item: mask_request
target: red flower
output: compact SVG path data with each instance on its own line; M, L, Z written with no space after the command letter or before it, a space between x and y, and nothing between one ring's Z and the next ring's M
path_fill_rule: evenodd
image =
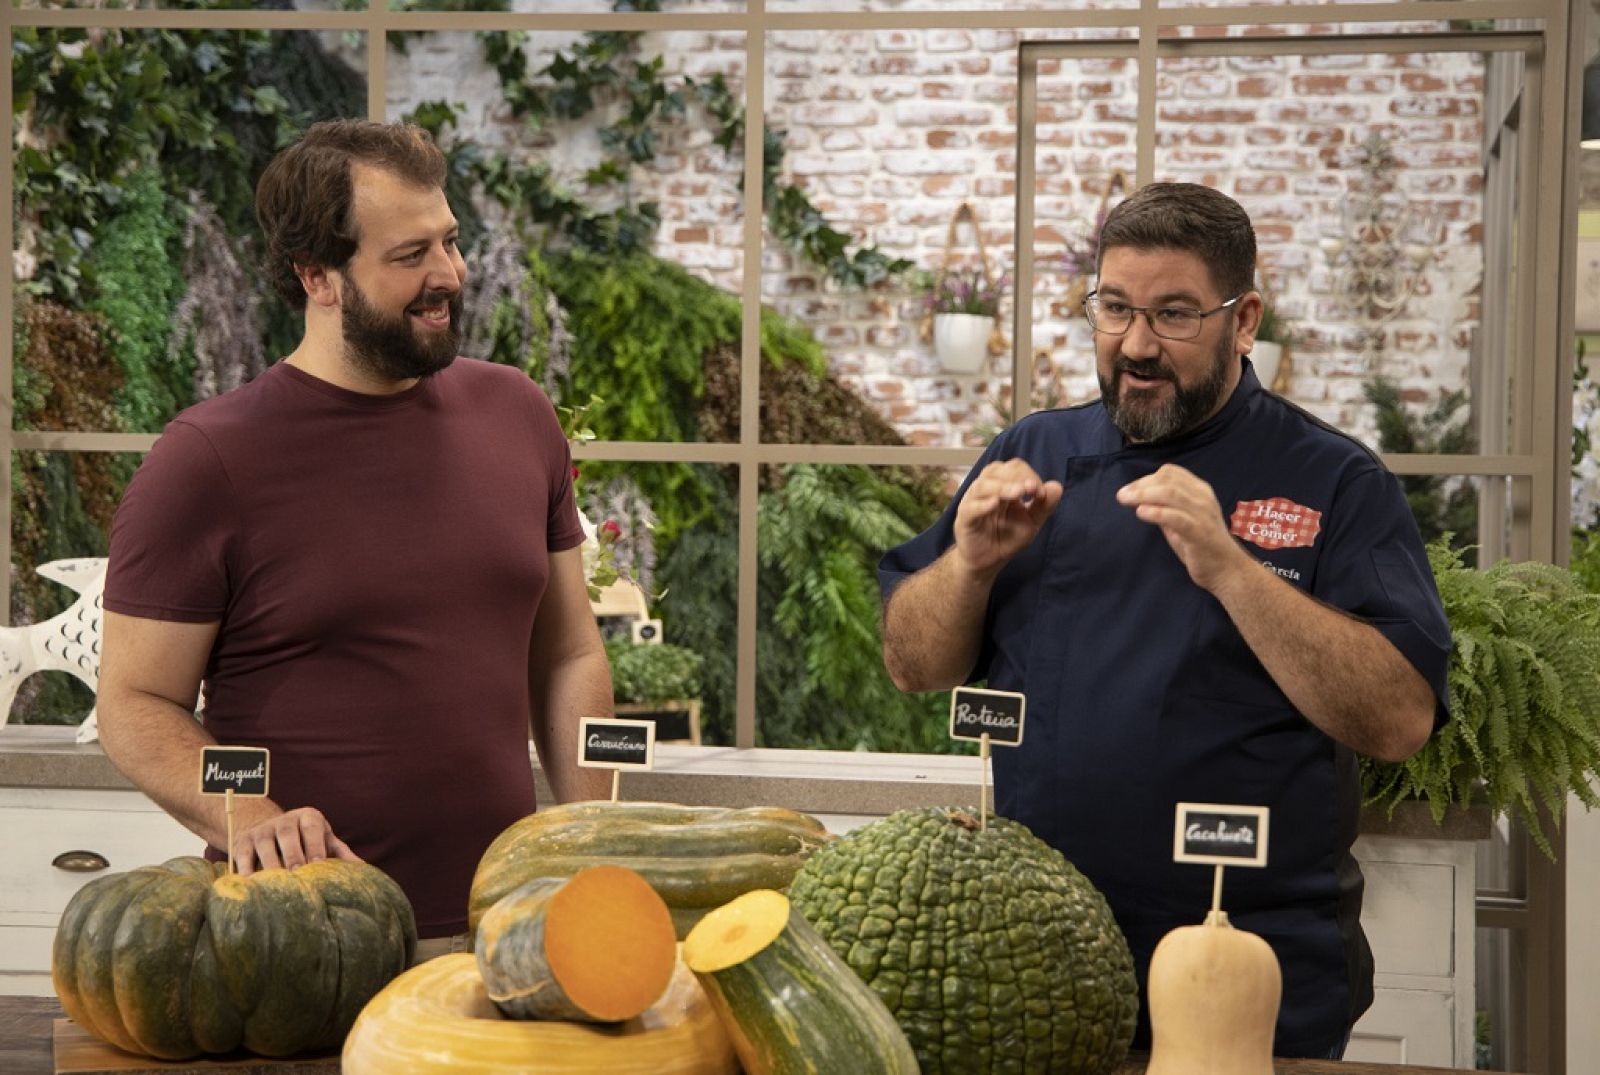
M579 476L579 468L575 463L571 467L571 477L575 482Z
M599 526L599 532L613 540L620 538L621 534L621 530L619 524L613 520L606 520Z

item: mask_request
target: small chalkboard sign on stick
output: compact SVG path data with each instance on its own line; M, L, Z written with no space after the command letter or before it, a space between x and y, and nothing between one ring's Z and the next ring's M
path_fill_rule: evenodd
M1016 692L962 687L954 690L951 697L950 738L958 740L979 742L981 770L980 801L980 829L986 828L989 794L989 750L991 743L1015 747L1022 742L1026 699L1023 694Z
M612 802L618 801L620 790L620 774L623 769L652 769L656 727L655 721L612 718L583 718L580 722L580 746L578 764L583 767L608 768L613 770Z
M1174 862L1210 864L1215 866L1212 912L1220 911L1223 868L1227 866L1266 867L1270 808L1261 806L1179 802L1176 807L1174 839Z
M200 779L200 793L210 795L222 794L224 798L227 829L227 869L233 873L234 815L234 796L265 797L269 792L270 751L266 748L231 746L208 746L202 748Z

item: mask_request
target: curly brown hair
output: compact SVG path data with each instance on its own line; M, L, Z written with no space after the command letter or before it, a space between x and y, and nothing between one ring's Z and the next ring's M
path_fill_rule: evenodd
M1114 207L1105 220L1100 233L1096 264L1097 272L1106 251L1119 246L1142 250L1173 249L1193 254L1204 262L1219 293L1230 297L1253 289L1257 240L1248 214L1233 198L1200 184L1165 182L1145 185Z
M298 265L338 269L344 267L356 251L359 239L353 218L352 164L359 162L421 185L443 188L447 171L446 159L425 129L407 123L386 124L360 120L334 120L313 124L299 141L279 152L265 168L256 188L256 216L266 241L262 268L274 288L292 308L303 309L308 298L294 268Z

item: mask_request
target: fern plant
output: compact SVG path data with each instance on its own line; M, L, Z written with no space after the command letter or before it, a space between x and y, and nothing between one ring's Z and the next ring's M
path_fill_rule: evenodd
M1363 758L1363 781L1368 801L1392 808L1403 799L1427 799L1436 821L1442 819L1448 806L1483 801L1496 812L1512 812L1524 821L1540 850L1554 857L1540 811L1559 819L1569 791L1592 808L1600 802L1590 783L1600 771L1600 596L1585 591L1570 572L1552 564L1502 561L1482 571L1464 565L1461 551L1448 547L1448 535L1430 544L1428 553L1454 639L1449 668L1452 717L1417 754L1402 764L1385 764Z

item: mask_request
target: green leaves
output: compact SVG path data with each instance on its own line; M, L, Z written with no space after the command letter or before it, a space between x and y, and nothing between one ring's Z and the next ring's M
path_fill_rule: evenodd
M1569 792L1591 805L1600 803L1589 783L1600 771L1600 597L1583 589L1570 572L1550 564L1501 562L1483 571L1464 566L1462 552L1448 547L1447 536L1429 545L1430 561L1451 626L1454 645L1450 661L1451 718L1414 757L1399 765L1362 760L1364 786L1368 801L1390 807L1407 798L1427 799L1436 819L1442 819L1448 806L1484 801L1494 810L1514 813L1526 823L1537 846L1553 856L1542 817L1560 818Z
M701 690L701 676L705 659L691 649L667 643L637 645L624 639L606 643L606 652L611 668L614 698L620 702L655 703L699 698Z
M588 187L625 187L633 169L656 159L661 133L696 107L712 121L712 142L728 154L740 152L745 120L743 107L720 72L700 82L686 75L669 85L662 55L639 58L640 32L589 32L573 47L556 53L537 74L541 82L530 79L524 32L480 34L486 59L495 68L511 111L534 129L586 117L603 104L619 104L614 121L598 129L598 139L609 156L583 176ZM781 180L784 131L768 127L763 130L763 194L768 224L777 238L844 288L866 288L911 271L913 262L885 255L874 246L855 247L853 236L833 228L800 187ZM660 218L651 204L600 214L554 188L545 169L524 167L502 160L493 167L500 181L484 189L506 205L528 209L534 222L551 225L583 248L597 253L646 249L653 238ZM657 10L657 5L640 0L614 0L616 10Z

